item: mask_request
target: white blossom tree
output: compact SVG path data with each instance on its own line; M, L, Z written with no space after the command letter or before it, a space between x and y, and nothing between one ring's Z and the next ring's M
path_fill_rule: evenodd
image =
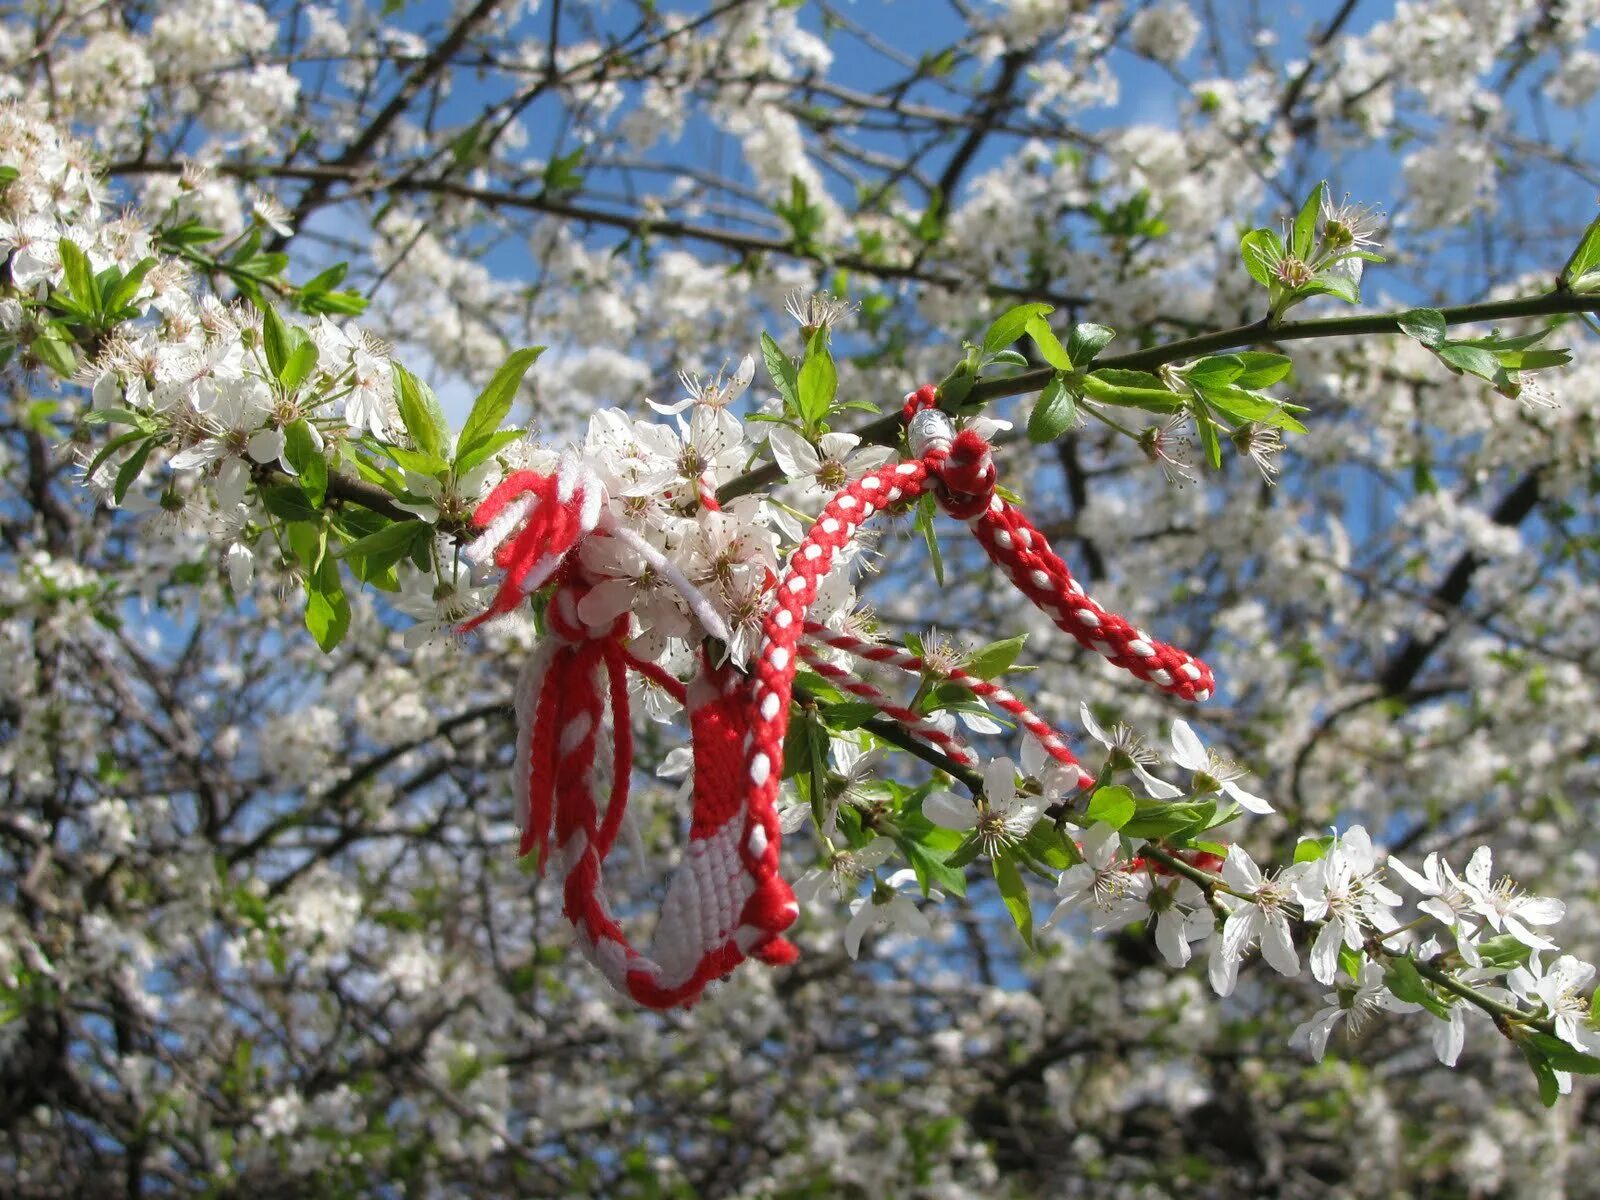
M1597 1196L1596 816L1600 689L1599 383L1600 147L1587 126L1600 76L1593 0L1345 0L1294 12L1180 0L720 0L486 0L440 5L34 0L0 10L0 783L0 1163L13 1195ZM711 892L802 901L683 949L680 857ZM606 898L623 926L728 979L671 992L593 924ZM756 816L737 852L685 817L728 761ZM721 760L699 718L714 687L751 699ZM775 641L818 539L840 559L804 592L808 624ZM836 497L881 511L859 536Z

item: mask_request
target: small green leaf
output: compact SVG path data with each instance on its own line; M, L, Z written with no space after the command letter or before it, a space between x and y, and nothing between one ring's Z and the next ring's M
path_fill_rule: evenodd
M784 403L785 410L795 416L799 416L800 410L799 406L797 374L794 364L772 337L764 332L761 335L761 348L766 369L773 385Z
M1284 355L1255 351L1239 351L1231 355L1244 363L1245 371L1233 381L1235 385L1247 389L1258 389L1267 387L1284 379L1292 369L1292 360Z
M336 550L334 556L343 558L362 557L388 566L409 555L415 542L420 538L433 536L431 527L418 519L389 524Z
M1036 401L1029 419L1027 432L1030 440L1036 444L1044 444L1055 440L1072 427L1076 417L1076 399L1059 373L1052 377Z
M1600 265L1600 216L1596 216L1587 227L1560 274L1561 284L1574 291L1586 291L1600 284L1600 277L1596 277L1596 270Z
M1244 372L1246 364L1236 355L1219 355L1199 359L1183 370L1183 376L1192 386L1202 389L1232 385Z
M1012 859L1004 855L998 855L991 859L993 872L1003 901L1023 939L1029 948L1033 948L1033 925L1031 901L1026 884Z
M122 464L115 478L113 489L113 499L117 504L121 504L134 481L138 478L156 442L156 438L148 438L139 445Z
M1306 427L1291 414L1282 402L1248 392L1236 387L1225 387L1204 392L1206 402L1227 416L1239 421L1252 421L1300 434L1307 433Z
M440 459L447 457L448 431L441 407L429 387L398 362L392 362L395 385L395 396L405 428L419 449Z
M327 463L307 419L302 417L284 427L284 456L295 472L308 503L314 510L322 507L327 485Z
M1461 343L1452 343L1441 346L1436 352L1438 357L1457 373L1467 373L1492 382L1496 381L1502 371L1499 362L1492 352L1479 347Z
M292 347L288 329L274 306L269 303L261 306L263 317L263 347L270 372L275 377L280 377L289 359Z
M1438 309L1420 308L1401 313L1397 319L1401 331L1428 348L1437 350L1445 341L1447 334L1447 324L1443 315Z
M1385 986L1400 999L1421 1005L1440 1019L1448 1019L1449 1014L1448 1007L1424 982L1413 959L1407 956L1401 956L1390 960L1385 970Z
M1545 1107L1553 1107L1560 1099L1560 1085L1555 1073L1555 1069L1540 1049L1529 1040L1519 1040L1518 1045L1536 1078L1540 1099Z
M1079 323L1074 326L1069 335L1067 351L1073 367L1080 370L1086 368L1115 337L1115 331L1108 326L1092 323Z
M1592 1075L1600 1074L1600 1058L1576 1048L1559 1038L1540 1031L1531 1031L1528 1037L1543 1054L1553 1069L1577 1074Z
M350 608L340 580L337 561L330 556L324 558L314 571L308 573L306 580L307 598L305 612L306 626L324 653L331 652L343 638L348 629L350 620Z
M1268 228L1259 228L1250 231L1241 238L1241 255L1247 271L1254 280L1265 287L1273 288L1277 285L1276 268L1285 256L1285 249L1279 234Z
M455 455L458 460L497 433L509 412L527 371L543 352L546 347L537 346L514 351L496 372L488 384L476 399L458 438Z
M806 355L797 375L797 396L800 415L808 430L814 430L825 420L837 393L837 372L827 341L826 329L818 329L808 344Z
M297 521L310 522L318 519L319 511L310 505L300 487L292 484L278 484L260 488L261 501L268 512L286 521Z
M522 439L527 434L521 429L512 428L498 431L485 440L478 443L464 453L458 454L455 465L457 476L463 476L481 463L508 446Z
M945 578L941 552L935 528L936 498L932 492L926 492L918 503L914 526L923 535L930 557L937 585L942 589L945 585Z
M1532 950L1511 934L1501 934L1482 940L1478 945L1481 960L1485 966L1502 969L1518 966L1527 960Z
M1137 801L1130 789L1119 785L1098 788L1091 794L1085 815L1089 822L1103 822L1117 829L1121 829L1133 819L1137 810Z
M1184 407L1184 399L1166 389L1157 377L1144 372L1107 369L1083 377L1081 382L1084 394L1097 401L1118 406L1138 408L1159 413L1175 412ZM1147 378L1153 386L1141 383ZM1130 382L1134 378L1141 379L1139 383Z
M98 290L94 285L92 268L87 255L71 239L63 237L59 241L59 254L69 294L91 312L96 310L99 298Z
M134 298L144 278L157 262L156 258L146 256L125 275L118 275L102 293L102 310L108 317L117 318Z
M1023 634L985 645L966 658L963 664L965 670L980 679L991 680L1003 674L1012 666L1025 644L1027 635Z
M995 353L989 357L989 365L1001 365L1021 367L1029 366L1027 357L1016 350L1006 349Z
M1222 461L1222 448L1217 426L1207 411L1202 406L1196 406L1192 412L1201 446L1206 458L1212 469L1220 469Z
M142 413L124 408L113 407L92 410L84 414L82 419L85 424L90 425L112 424L132 426L136 428L148 430L150 426L149 419Z
M1053 311L1053 306L1041 303L1029 303L1012 307L993 322L985 334L982 345L985 354L990 354L1010 347L1025 334L1030 319L1043 316Z
M1294 863L1313 862L1322 859L1333 845L1335 839L1331 834L1320 837L1302 837L1297 843L1293 859Z
M72 376L77 368L76 352L67 333L52 323L31 345L32 352L42 363L63 378Z
M919 884L925 897L936 885L955 895L965 895L966 885L964 872L920 842L909 837L902 836L894 839L916 872Z
M1296 290L1296 295L1325 294L1332 295L1351 305L1359 304L1359 284L1357 279L1339 268L1340 264L1319 272L1309 282Z
M319 355L317 345L307 337L301 337L296 343L283 367L278 373L279 381L287 392L292 393L297 390L316 367Z
M1309 261L1316 239L1317 222L1322 196L1326 185L1324 181L1317 184L1308 195L1302 205L1295 219L1292 230L1292 247L1294 255L1303 260Z
M1168 838L1182 831L1208 821L1215 810L1215 805L1207 802L1183 802L1171 803L1153 800L1136 800L1136 814L1121 827L1121 833L1130 838L1153 840Z
M1042 314L1036 314L1027 319L1025 330L1047 363L1059 371L1070 371L1073 367L1073 361Z

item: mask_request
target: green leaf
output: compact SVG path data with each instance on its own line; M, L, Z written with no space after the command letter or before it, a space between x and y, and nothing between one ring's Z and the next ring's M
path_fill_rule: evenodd
M362 537L335 551L335 557L351 558L360 557L390 565L409 555L418 537L432 537L432 527L419 520L407 520L386 525L375 532Z
M1121 829L1131 821L1137 810L1137 801L1130 789L1119 785L1098 788L1091 794L1085 815L1089 822L1103 822L1117 829Z
M315 368L318 361L319 353L316 344L307 337L301 337L296 343L283 367L278 373L279 380L287 392L291 393L297 390Z
M72 376L77 367L75 350L68 334L53 323L32 344L31 348L35 356L46 366L63 378Z
M1022 634L983 646L968 657L963 664L965 670L980 679L991 680L1005 673L1014 663L1025 644L1027 635Z
M918 502L914 526L923 535L931 560L937 585L942 589L945 585L945 578L942 557L935 528L936 500L933 492L926 492Z
M827 343L826 329L818 329L810 340L804 361L797 374L797 396L799 415L809 431L818 427L826 418L837 392L837 375L835 365Z
M161 233L161 239L179 247L198 245L217 240L224 236L222 230L202 225L197 219L191 219Z
M1485 966L1502 969L1518 966L1527 960L1532 950L1511 934L1501 934L1482 940L1478 944L1481 960Z
M936 886L956 895L965 895L966 883L964 872L920 842L908 837L902 836L895 839L916 872L919 884L925 896Z
M1030 319L1043 316L1053 311L1053 306L1041 303L1027 303L1009 309L994 321L985 334L982 345L985 355L1010 347L1023 336L1027 329Z
M1259 228L1250 231L1241 238L1241 256L1247 271L1256 282L1270 289L1277 287L1276 267L1285 257L1285 249L1281 239L1276 232L1268 228Z
M1467 373L1492 382L1496 381L1502 371L1499 362L1493 353L1483 348L1462 343L1451 343L1440 347L1436 352L1439 358L1457 373Z
M344 279L348 271L348 263L340 262L325 270L300 285L301 294L308 293L314 295L327 292L338 286Z
M544 351L545 347L535 346L514 351L496 372L488 384L475 401L458 438L456 449L457 460L467 453L476 449L499 431L511 408L526 372Z
M1239 351L1231 355L1244 364L1245 371L1233 381L1236 386L1247 389L1258 389L1267 387L1284 379L1292 369L1292 360L1284 355L1255 351Z
M1207 822L1215 811L1215 804L1208 802L1169 802L1141 799L1136 801L1136 814L1121 827L1121 833L1130 838L1152 840L1164 839L1197 825Z
M1245 365L1241 359L1234 355L1219 355L1199 359L1183 371L1184 378L1192 385L1203 390L1232 384L1244 373Z
M1251 421L1302 434L1307 432L1306 427L1290 414L1282 402L1266 397L1259 396L1236 387L1226 387L1204 392L1205 399L1210 405L1226 415L1238 421Z
M525 431L515 428L497 431L464 453L458 454L455 465L457 475L462 476L506 447L522 439L525 435Z
M1217 426L1209 414L1203 407L1197 406L1192 413L1203 452L1212 469L1220 469L1222 460L1222 448Z
M1293 859L1293 863L1312 862L1322 859L1333 845L1335 839L1331 834L1320 837L1302 837L1297 843Z
M1448 1006L1424 982L1413 959L1407 956L1390 959L1385 971L1385 986L1400 999L1421 1005L1440 1019L1448 1019Z
M1407 311L1396 317L1401 331L1428 348L1437 350L1445 341L1448 327L1443 315L1438 309L1420 308Z
M1571 362L1571 351L1564 349L1535 349L1533 350L1511 350L1498 353L1497 357L1502 366L1509 370L1541 370L1565 365Z
M113 499L117 504L121 504L134 481L138 478L156 442L154 437L145 440L136 448L122 464L115 478L113 489Z
M1076 397L1066 385L1059 372L1047 384L1036 401L1029 419L1027 432L1030 440L1036 444L1044 444L1055 440L1072 427L1076 416Z
M1164 388L1156 377L1144 372L1107 369L1083 377L1081 382L1084 394L1099 402L1161 413L1174 412L1184 407L1183 398ZM1143 377L1152 381L1155 386L1122 382L1129 377Z
M442 410L431 389L398 362L392 362L396 399L405 428L419 449L440 459L447 457L448 431Z
M300 521L311 522L318 519L320 513L309 504L300 486L289 484L278 484L260 488L260 498L268 512L286 521Z
M70 239L62 237L59 241L59 253L69 294L91 312L97 311L99 292L94 285L92 268L87 255Z
M13 166L8 165L0 166L0 186L2 186L16 180L20 175L19 169Z
M990 365L1003 365L1021 367L1029 366L1027 357L1016 350L1006 349L994 353L989 359Z
M1600 267L1600 216L1596 216L1587 227L1560 274L1560 280L1563 285L1575 291L1585 291L1595 284L1600 284L1600 278L1590 279Z
M1029 948L1033 948L1033 926L1031 902L1026 884L1012 859L1003 854L991 859L993 873L1003 901L1023 939Z
M576 169L583 159L585 150L582 146L566 155L558 156L551 159L545 168L543 179L545 190L552 192L569 192L580 188L585 180L583 174Z
M436 476L445 472L450 468L450 464L442 458L422 451L380 442L367 438L362 441L375 451L391 459L404 469L423 475ZM457 467L458 472L464 473L464 468Z
M1531 1031L1528 1035L1529 1039L1544 1055L1554 1070L1586 1075L1600 1074L1600 1058L1576 1048L1559 1038L1541 1031Z
M1317 221L1321 200L1325 186L1325 181L1318 183L1305 199L1295 219L1292 229L1292 247L1294 255L1303 260L1309 261L1316 239Z
M952 869L962 869L974 861L980 856L982 848L982 842L975 832L965 838L957 848L949 856L945 861L945 865Z
M1058 827L1046 819L1035 824L1023 841L1023 847L1030 857L1057 871L1064 870L1083 861L1082 855L1075 843Z
M1067 350L1072 366L1076 369L1083 369L1116 337L1115 331L1108 326L1092 323L1079 323L1074 326L1069 335Z
M314 571L307 575L306 584L307 598L305 612L306 626L324 653L331 652L343 638L349 627L350 617L349 603L340 581L337 561L330 556L324 558Z
M1535 1075L1541 1101L1545 1107L1553 1107L1560 1099L1560 1086L1555 1074L1555 1069L1540 1049L1529 1040L1520 1040L1518 1046Z
M1070 371L1073 367L1073 361L1042 314L1035 314L1026 321L1025 330L1047 363L1059 371Z
M146 256L125 275L119 275L102 293L102 311L109 317L118 317L134 298L144 278L157 262L156 258Z
M273 304L268 303L261 306L263 315L263 347L270 372L275 377L280 377L289 360L292 346L288 329Z
M785 410L796 417L800 414L797 374L794 364L772 337L763 331L761 335L761 348L766 369L773 385L784 403Z
M82 420L86 425L114 424L131 426L149 431L150 427L149 419L142 413L124 408L112 407L92 410L83 415Z
M1359 284L1356 278L1338 269L1337 265L1319 272L1309 282L1294 291L1296 295L1325 294L1332 295L1352 305L1359 304Z
M308 504L315 510L321 507L325 496L328 476L326 459L306 418L302 417L284 427L284 455L296 474Z
M86 477L92 477L113 453L122 448L147 436L149 430L140 427L113 439L100 449L90 462L85 473Z

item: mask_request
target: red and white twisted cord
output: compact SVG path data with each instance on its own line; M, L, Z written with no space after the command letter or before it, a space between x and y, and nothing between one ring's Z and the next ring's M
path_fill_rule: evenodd
M569 454L551 476L517 471L493 491L473 517L483 534L469 553L506 571L491 608L463 628L515 610L535 589L554 583L547 615L550 637L534 651L517 684L518 735L515 784L524 855L538 849L542 866L553 838L566 909L581 949L616 987L651 1008L693 1004L706 985L751 955L775 964L793 961L797 951L782 935L799 913L790 888L778 873L781 834L776 805L795 669L803 656L823 673L965 764L972 751L875 687L823 659L802 635L907 671L925 671L923 659L825 631L805 618L823 580L862 525L880 510L905 507L932 488L947 513L967 521L989 555L1028 597L1083 643L1138 676L1186 698L1205 699L1212 686L1210 671L1182 652L1155 641L1085 597L1059 558L1020 512L994 495L995 471L987 442L970 430L954 433L927 387L906 400L915 459L873 470L834 495L793 553L776 584L752 677L702 656L702 669L688 686L626 651L627 613L600 627L584 623L579 602L594 582L571 550L588 536L617 538L642 555L679 590L707 633L727 639L722 617L664 556L612 517L599 478ZM636 951L606 904L601 871L624 818L632 767L632 733L626 674L630 667L687 702L694 753L694 798L688 847L667 892L650 957ZM948 675L1016 717L1053 758L1084 773L1059 735L1004 688L957 670ZM715 498L703 482L696 488L701 505L714 510Z

